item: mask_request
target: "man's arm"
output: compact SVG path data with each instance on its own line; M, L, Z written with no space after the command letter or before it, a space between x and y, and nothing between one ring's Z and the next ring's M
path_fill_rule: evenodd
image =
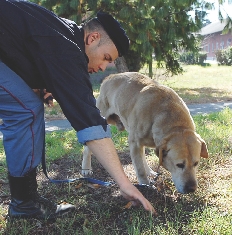
M145 209L153 213L156 213L155 210L151 204L129 180L125 174L118 157L116 150L112 141L113 140L109 138L105 138L103 139L95 140L87 142L86 144L90 149L98 160L113 178L119 186L121 191L122 196L128 200L132 201L133 205L137 205L139 201L142 204Z

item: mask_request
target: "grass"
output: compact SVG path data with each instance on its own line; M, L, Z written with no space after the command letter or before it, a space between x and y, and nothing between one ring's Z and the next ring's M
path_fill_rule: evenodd
M77 181L73 183L57 185L49 183L40 169L38 179L40 193L51 200L58 202L67 201L77 206L77 212L72 214L70 218L59 219L53 224L44 223L34 220L28 221L22 220L12 223L6 223L3 216L6 212L9 201L9 190L6 177L7 173L4 153L2 143L0 143L0 179L4 182L0 184L0 198L1 202L0 213L0 234L10 235L17 234L23 235L36 234L51 234L58 235L62 234L105 235L125 235L212 235L218 234L223 235L232 235L232 124L232 110L226 108L222 112L193 116L197 131L206 142L209 150L210 158L201 160L198 172L199 189L193 194L185 195L177 193L173 184L169 173L161 168L162 175L154 183L155 188L140 188L143 194L152 202L158 213L158 217L152 217L141 208L126 208L127 202L121 197L117 186L93 188L84 181ZM54 132L46 135L46 147L48 171L50 176L57 179L80 177L82 145L77 144L76 133L72 130L65 132ZM206 92L207 100L213 100L222 93L224 98L229 100L231 96L230 89L232 81L225 73L232 72L226 67L213 68L216 76L211 75L210 67L185 66L186 74L172 78L159 80L182 92L186 89L192 91L184 94L191 102L196 99L199 103L204 101L201 95L188 95L194 91L200 91L202 86L216 93L208 97ZM133 183L137 182L129 154L126 132L117 132L116 128L112 127L113 138L125 172ZM93 177L106 181L113 181L108 174L93 157ZM155 170L159 164L153 150L147 149L146 152L149 165ZM207 82L210 78L212 83ZM217 80L218 84L214 85Z
M183 99L187 104L194 103L219 102L228 101L232 101L232 78L231 80L232 67L228 66L218 66L217 64L213 64L207 67L192 65L183 65L184 73L181 75L176 75L172 77L167 77L162 75L164 71L160 70L154 70L154 78L160 82L174 89ZM147 74L149 70L145 67L140 71L145 74Z

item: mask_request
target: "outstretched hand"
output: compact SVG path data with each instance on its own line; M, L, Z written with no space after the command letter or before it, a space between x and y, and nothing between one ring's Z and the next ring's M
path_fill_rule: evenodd
M142 194L136 187L131 184L132 185L129 185L123 189L121 187L121 194L125 199L130 200L133 206L139 206L137 205L142 204L145 210L149 211L153 214L157 216L157 213L154 208L151 204Z

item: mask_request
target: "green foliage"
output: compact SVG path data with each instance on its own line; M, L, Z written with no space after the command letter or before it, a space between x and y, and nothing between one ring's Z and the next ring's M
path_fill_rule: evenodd
M110 13L119 20L122 25L126 30L131 42L130 47L130 52L126 58L131 69L137 71L140 66L151 61L151 55L154 54L158 67L165 67L168 73L175 74L181 73L182 69L178 61L178 52L183 49L187 51L197 51L195 34L202 26L202 20L205 14L198 14L203 9L208 9L211 4L206 1L194 0L179 0L175 1L169 0L164 1L158 0L157 1L151 0L101 0L32 0L52 10L57 14L63 17L69 18L80 24L80 19L91 15L95 15L96 11L102 10ZM193 17L190 17L190 12L193 12Z
M129 71L139 72L140 69L148 62L146 57L145 55L141 53L141 54L136 51L130 50L129 51L129 52L124 56L127 63L127 68L128 66Z
M198 63L197 53L192 52L190 51L186 51L188 52L184 52L179 55L179 61L186 64L193 65Z
M228 48L220 50L217 50L215 53L217 60L218 64L221 65L226 65L231 66L232 64L232 47L228 47Z
M202 51L198 53L199 63L201 65L203 65L205 60L206 60L207 56L207 52L204 52Z
M61 17L66 18L67 18L74 21L78 24L80 24L82 20L83 12L87 12L86 5L87 7L86 3L82 3L86 1L78 0L35 0L31 0L29 1L34 2L52 11Z
M206 60L207 56L207 52L195 52L187 51L189 52L184 52L179 55L179 61L184 63L187 64L191 65L198 64L203 65L205 60Z

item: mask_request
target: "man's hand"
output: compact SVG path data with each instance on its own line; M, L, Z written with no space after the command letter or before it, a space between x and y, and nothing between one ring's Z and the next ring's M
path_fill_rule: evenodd
M33 90L43 101L48 107L50 107L54 106L53 102L53 98L52 93L47 92L46 89L33 89Z
M130 184L129 186L129 184L123 189L119 189L121 190L121 194L123 197L131 202L133 206L139 206L137 205L142 204L145 210L149 211L153 214L157 216L157 213L154 208L151 204L141 193L134 185Z
M48 104L46 105L50 107L54 106L53 102L53 98L52 93L47 92L45 88L43 91L43 99L45 104Z

